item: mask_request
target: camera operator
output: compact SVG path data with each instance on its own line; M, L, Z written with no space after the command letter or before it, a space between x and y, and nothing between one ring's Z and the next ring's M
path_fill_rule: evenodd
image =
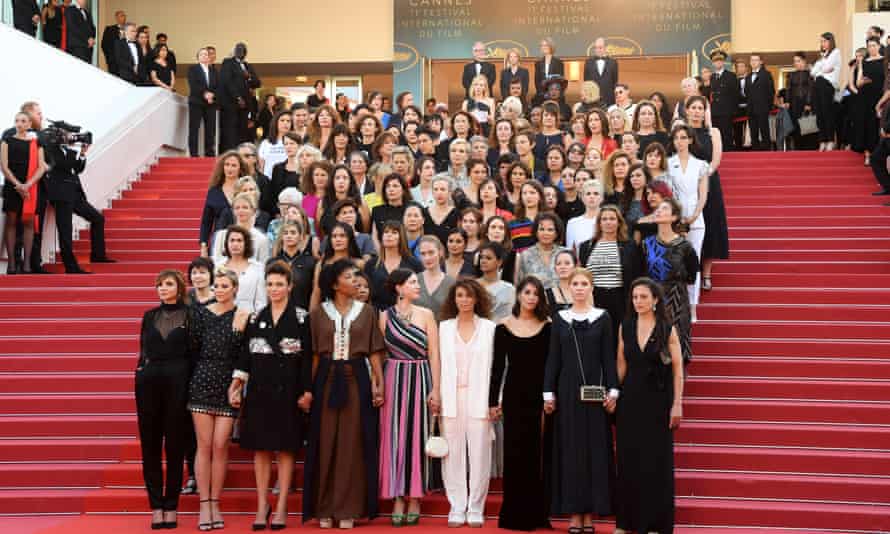
M51 140L46 149L46 156L51 166L46 179L48 199L55 209L56 223L59 235L61 254L67 274L87 274L78 264L73 251L72 239L73 231L72 222L74 213L90 222L91 255L90 263L114 263L106 256L104 231L105 219L87 200L79 175L85 169L87 153L90 145L82 142L79 150L69 144L67 139Z

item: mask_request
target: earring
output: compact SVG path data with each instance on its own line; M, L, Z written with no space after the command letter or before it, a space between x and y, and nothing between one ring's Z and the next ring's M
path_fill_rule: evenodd
M652 310L653 312L657 310L657 303L653 303Z

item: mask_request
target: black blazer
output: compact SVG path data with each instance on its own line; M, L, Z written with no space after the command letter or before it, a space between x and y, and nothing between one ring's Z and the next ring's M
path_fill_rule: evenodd
M598 84L600 91L600 100L608 106L615 104L614 88L618 82L619 73L618 64L615 59L610 57L602 58L605 61L602 75L599 74L596 63L598 58L593 57L585 61L584 70L584 81L593 81Z
M746 77L746 84L748 100L748 113L761 115L769 112L774 102L775 90L774 82L771 74L765 68L761 68L757 75L756 80L752 80L753 72Z
M39 15L40 13L36 0L13 0L13 12L14 26L16 29L29 34L33 34L36 30L36 26L33 21L34 15Z
M618 250L622 271L622 277L624 288L629 288L631 283L643 273L643 262L640 249L633 240L618 241ZM586 268L589 257L593 250L596 244L595 240L592 238L581 243L578 252L579 266Z
M535 62L535 86L536 94L545 92L543 85L545 78L545 70L544 59L542 58ZM552 57L551 59L549 75L565 76L564 66L562 60L557 57Z
M85 196L79 175L85 169L86 159L77 157L77 151L64 148L60 146L46 148L48 160L52 162L52 166L45 180L49 200L55 202L64 202L75 203Z
M145 69L146 58L144 56L140 46L136 45L137 54L139 63L135 65L130 49L128 41L119 39L115 45L115 63L117 70L116 74L121 78L132 83L137 84L141 82L141 74Z
M475 67L476 61L468 63L464 67L462 77L462 85L465 90L466 96L469 97L469 89L473 79L476 75L476 71ZM481 74L487 77L489 88L489 94L493 95L493 88L496 78L496 69L493 63L483 62L481 64Z
M219 71L218 90L217 97L222 108L231 108L238 107L237 100L239 97L247 102L250 97L249 89L260 87L260 80L252 66L245 61L242 63L246 68L246 75L236 58L230 57L224 60Z
M739 94L739 83L734 73L724 69L724 70L719 76L716 72L712 75L711 82L711 112L712 116L725 117L731 116L736 112L738 103Z
M187 73L187 77L189 89L189 95L188 100L190 104L204 105L208 105L204 97L204 93L208 91L216 94L218 89L218 75L212 65L208 65L208 76L205 75L200 64L195 64L190 67ZM216 105L216 99L214 102L211 106Z
M84 48L89 48L88 39L96 37L96 28L93 22L91 14L88 10L84 10L85 17L81 14L81 10L74 4L65 9L66 24L67 49Z
M509 95L509 87L514 78L520 81L522 89L521 97L524 103L527 97L529 86L529 73L527 69L523 67L519 67L514 75L509 67L501 71L500 85L501 99L506 99Z
M116 43L125 40L121 38L121 32L118 26L116 24L105 27L101 40L101 47L110 71L114 74L117 74L116 51Z

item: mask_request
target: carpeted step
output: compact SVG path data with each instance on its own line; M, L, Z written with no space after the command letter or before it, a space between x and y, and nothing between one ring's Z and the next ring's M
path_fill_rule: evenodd
M697 308L697 315L700 320L745 320L778 321L785 320L796 321L832 321L842 317L844 321L863 322L880 321L890 314L890 305L812 304L775 304L714 302L708 297L706 302L700 303Z
M108 354L49 354L43 355L30 353L26 355L0 355L0 373L88 373L129 372L134 370L138 356L132 353Z
M773 356L696 356L693 369L696 374L703 376L747 377L754 376L765 378L805 378L828 379L873 379L890 380L890 360L869 359L800 357L796 358L780 358Z

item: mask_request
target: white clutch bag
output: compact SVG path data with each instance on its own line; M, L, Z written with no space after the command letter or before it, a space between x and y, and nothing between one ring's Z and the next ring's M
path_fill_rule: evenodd
M426 455L432 458L443 458L448 455L449 449L446 439L439 435L438 426L439 418L435 417L431 434L425 444L425 451Z

